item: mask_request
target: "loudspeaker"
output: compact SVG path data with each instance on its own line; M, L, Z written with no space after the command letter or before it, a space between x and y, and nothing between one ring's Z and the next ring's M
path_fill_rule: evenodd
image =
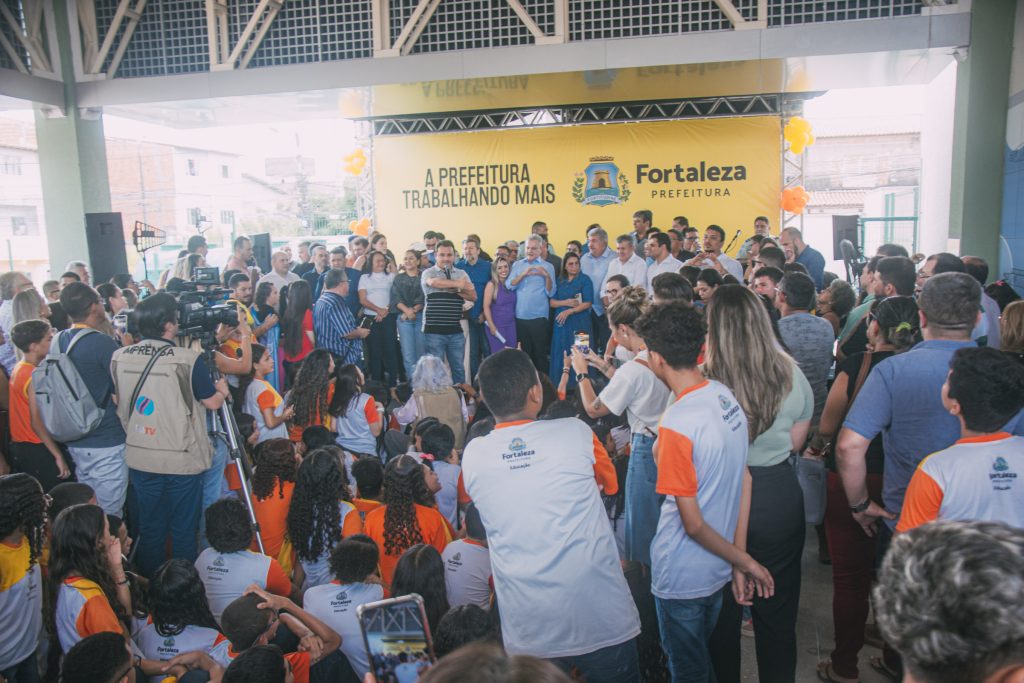
M87 243L92 274L92 281L94 286L107 281L116 274L129 272L126 254L126 244L122 221L122 213L85 213Z
M265 274L272 272L271 263L272 247L270 233L261 233L252 235L253 254L257 265L262 273Z
M854 247L859 249L859 237L858 222L859 216L855 215L832 215L833 231L833 260L841 261L844 257L840 245L843 240L849 240Z

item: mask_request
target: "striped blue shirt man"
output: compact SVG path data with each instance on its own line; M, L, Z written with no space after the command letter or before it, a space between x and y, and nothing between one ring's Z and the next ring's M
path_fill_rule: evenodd
M356 323L344 297L335 291L327 290L326 285L324 290L314 306L313 315L316 346L329 351L345 363L359 364L362 354L362 345L359 338L348 338L356 329Z

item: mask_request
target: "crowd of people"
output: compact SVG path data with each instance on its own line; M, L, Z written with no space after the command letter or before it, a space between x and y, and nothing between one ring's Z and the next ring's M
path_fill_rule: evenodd
M0 403L8 415L0 462L0 682L53 681L381 681L740 681L742 636L753 635L759 681L793 682L798 676L797 627L807 526L817 529L819 560L832 565L834 645L815 672L822 681L855 683L866 664L889 678L934 683L1018 680L1024 673L1024 490L1024 301L976 256L910 255L902 245L882 245L851 284L825 271L825 258L793 227L776 234L763 216L732 258L723 227L696 228L682 215L660 231L646 210L614 239L596 223L557 255L542 221L522 240L484 246L475 234L455 242L432 230L395 257L379 232L330 249L312 240L272 254L269 273L259 272L248 237L237 238L216 284L207 282L207 241L197 234L157 285L122 274L94 287L86 263L72 261L59 279L37 286L22 272L0 274ZM410 594L420 595L430 646L369 650L361 632L359 606ZM181 327L181 293L203 291L210 304L225 305L213 326ZM881 646L881 655L860 662L866 642Z

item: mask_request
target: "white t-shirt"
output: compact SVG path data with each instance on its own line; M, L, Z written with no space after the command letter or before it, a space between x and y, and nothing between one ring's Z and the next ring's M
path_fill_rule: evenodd
M295 556L303 570L305 576L303 587L306 588L318 586L329 582L331 576L329 564L329 558L334 547L326 547L320 557L312 561L307 561ZM339 525L343 526L348 514L359 515L353 504L346 501L339 501ZM351 454L345 452L346 460L346 467L350 481L354 481L351 476L349 461Z
M302 278L290 270L285 276L278 275L275 271L272 271L265 275L258 280L257 285L267 282L271 282L279 291L286 286L298 281Z
M265 555L246 550L222 554L212 548L208 548L200 554L195 563L197 571L204 585L211 612L218 623L224 610L231 602L245 594L248 587L255 584L268 591L280 595L288 595L291 589L290 581L277 561Z
M449 544L442 553L445 569L445 580L449 605L455 607L466 604L474 604L486 610L490 608L490 585L491 573L490 554L487 547L470 539L459 539Z
M308 589L304 594L303 605L305 610L328 625L341 636L340 650L346 657L361 679L371 670L356 611L360 605L384 599L382 585L358 583L342 585L336 581L332 582Z
M739 261L736 260L722 252L717 258L727 272L737 278L741 284L743 281L743 268ZM709 259L705 259L698 266L702 268L714 268L714 263Z
M659 263L655 261L648 266L646 273L646 278L645 287L649 292L653 291L653 279L658 275L664 273L678 273L683 264L677 259L669 254L663 261Z
M602 403L614 414L621 415L625 410L632 433L647 433L644 429L650 430L649 437L654 435L670 395L670 390L650 369L639 361L647 362L647 351L641 351L634 360L627 362L617 370L599 396Z
M461 467L441 460L435 460L433 469L443 487L436 495L438 509L448 520L454 528L458 528L458 513L457 490L459 477L461 473Z
M358 283L358 290L367 290L366 298L375 305L382 308L388 308L390 305L390 290L395 277L394 273L370 273L361 276ZM376 312L369 309L363 309L364 315L376 315Z
M602 296L609 278L615 275L622 275L626 277L630 286L637 286L646 287L647 262L643 258L634 253L624 264L618 257L611 260L604 280L601 285L600 292Z
M504 644L509 654L528 654L544 658L577 656L625 642L640 634L639 616L621 567L613 534L595 478L596 448L600 447L588 426L576 418L499 424L489 435L471 441L463 457L463 478L469 496L475 501L487 532L496 594L501 613Z
M287 423L283 422L273 428L268 427L262 412L263 407L272 408L274 415L278 416L282 415L286 407L282 398L273 386L264 380L254 378L248 387L244 399L244 411L254 417L259 433L258 444L273 438L288 438Z
M144 659L159 661L167 661L181 654L197 651L207 653L226 639L218 630L206 627L191 625L185 627L180 634L172 636L161 636L151 621L146 624L134 639ZM164 680L165 675L159 674L150 677L150 683L158 683Z

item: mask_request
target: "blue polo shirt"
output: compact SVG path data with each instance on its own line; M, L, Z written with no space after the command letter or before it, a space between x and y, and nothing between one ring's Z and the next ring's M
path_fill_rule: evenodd
M553 293L556 283L554 267L543 259L531 260L522 259L515 262L506 281L506 288L517 292L515 318L523 320L549 318L549 300ZM515 287L510 283L528 268L539 266L546 270L550 278L550 287L546 286L545 278L534 274L523 278Z
M591 280L595 289L595 294L592 307L595 314L602 317L605 312L601 299L601 294L599 290L604 282L610 262L617 256L616 252L606 246L602 256L597 257L588 251L581 256L581 269Z
M959 420L944 409L941 398L941 388L946 379L953 354L959 349L977 345L970 341L932 340L919 343L910 350L883 360L871 371L847 416L843 425L870 441L881 432L884 446L883 500L886 510L899 514L907 486L917 466L926 456L949 447L960 438ZM886 521L890 528L895 528L895 522Z
M469 316L470 320L475 321L479 319L482 314L484 295L484 290L491 277L491 270L492 262L479 258L475 264L470 265L464 257L455 263L456 268L466 272L476 291L477 298L469 312Z
M807 268L809 275L815 284L816 290L821 291L823 288L823 279L825 264L825 260L822 254L811 246L807 246L794 261L799 263Z

